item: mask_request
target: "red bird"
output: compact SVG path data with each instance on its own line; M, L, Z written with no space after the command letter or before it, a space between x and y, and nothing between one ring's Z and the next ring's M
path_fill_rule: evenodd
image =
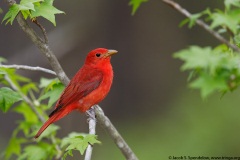
M35 136L37 139L42 133L49 125L62 118L74 110L78 110L82 112L86 112L89 109L94 105L97 104L105 98L109 91L112 83L113 77L113 72L112 67L110 61L112 55L118 52L115 50L110 50L103 48L98 48L91 51L87 56L84 64L80 70L76 74L62 93L59 99L56 104L55 109L49 116L49 118L43 125Z

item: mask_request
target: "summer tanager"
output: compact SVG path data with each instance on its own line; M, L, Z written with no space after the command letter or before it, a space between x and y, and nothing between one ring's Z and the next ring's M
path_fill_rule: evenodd
M82 112L86 112L89 109L94 105L97 104L105 98L109 91L112 83L113 77L113 72L112 67L110 62L111 56L118 52L115 50L110 50L103 48L98 48L91 51L87 56L84 64L80 70L76 74L62 93L59 99L56 104L55 109L49 116L49 118L43 125L35 136L37 139L42 133L49 125L62 118L74 110L78 110Z

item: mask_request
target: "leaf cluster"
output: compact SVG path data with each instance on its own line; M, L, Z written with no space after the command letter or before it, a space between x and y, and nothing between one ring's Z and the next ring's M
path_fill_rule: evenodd
M174 54L174 57L182 60L183 64L181 68L182 71L190 71L190 79L189 87L196 89L200 89L202 97L206 97L211 94L217 91L224 93L235 90L239 86L240 80L240 58L239 53L235 53L225 45L220 45L214 48L208 47L190 46L189 48L181 50ZM187 24L189 28L193 27L198 19L201 18L205 23L209 23L210 28L214 31L229 39L230 42L236 45L240 44L240 0L224 0L224 10L216 9L212 11L208 8L203 11L199 13L193 14L191 17L184 20L180 23L180 26Z
M181 68L182 71L190 70L190 76L189 80L190 82L189 86L192 88L199 89L201 92L202 97L206 97L211 94L217 91L224 93L230 91L232 91L237 88L240 84L240 57L238 53L233 53L228 50L227 46L223 45L214 48L208 47L190 46L189 48L179 51L174 54L174 57L180 59L184 62Z
M30 18L30 19L34 21L37 17L42 17L50 21L56 27L55 14L60 14L64 13L63 11L59 10L53 6L53 1L55 0L21 0L19 4L16 4L16 3L10 6L9 10L4 17L2 21L3 23L5 20L7 25L8 23L12 24L17 15L20 13L23 15L24 19Z

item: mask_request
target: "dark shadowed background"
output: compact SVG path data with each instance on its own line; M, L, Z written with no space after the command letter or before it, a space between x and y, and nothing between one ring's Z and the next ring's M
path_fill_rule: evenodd
M197 26L190 30L186 27L178 28L179 23L185 18L160 0L151 0L141 6L134 16L131 16L131 8L128 0L72 0L68 1L56 0L54 5L61 10L65 11L66 15L56 15L57 27L42 19L39 21L46 27L49 37L50 45L68 76L72 77L81 66L87 53L94 48L101 47L119 50L118 54L111 58L115 74L113 86L108 96L100 105L139 158L147 160L159 160L166 159L170 156L239 156L240 141L239 91L226 94L222 99L220 94L202 100L198 91L194 91L187 88L187 74L179 71L181 61L172 58L173 53L190 45L211 46L216 46L219 42L202 29ZM50 68L46 60L33 44L19 28L16 21L12 26L0 24L0 56L8 59L8 64L17 64L46 67ZM98 124L97 133L102 144L94 146L93 160L118 160L125 159L104 130ZM56 123L62 126L57 136L62 137L73 131L82 132L88 132L87 117L83 114L75 112ZM6 147L13 130L16 126L16 119L23 118L13 113L4 114L0 112L0 152ZM179 0L178 2L192 13L200 12L207 7L214 8L223 6L223 1L211 1L207 0L195 1L189 1ZM49 75L30 71L18 71L23 75L32 78L37 82L43 77L54 78ZM1 2L1 6L6 14L7 8L5 3ZM78 152L73 159L79 159ZM1 20L5 14L0 14ZM32 24L37 30L39 29Z

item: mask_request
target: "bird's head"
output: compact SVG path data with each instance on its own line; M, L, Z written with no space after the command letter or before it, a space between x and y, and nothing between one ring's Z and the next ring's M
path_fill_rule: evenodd
M113 50L102 48L98 48L96 49L95 49L88 53L85 63L86 64L91 64L95 65L103 63L110 62L111 57L112 55L117 53L119 51Z

